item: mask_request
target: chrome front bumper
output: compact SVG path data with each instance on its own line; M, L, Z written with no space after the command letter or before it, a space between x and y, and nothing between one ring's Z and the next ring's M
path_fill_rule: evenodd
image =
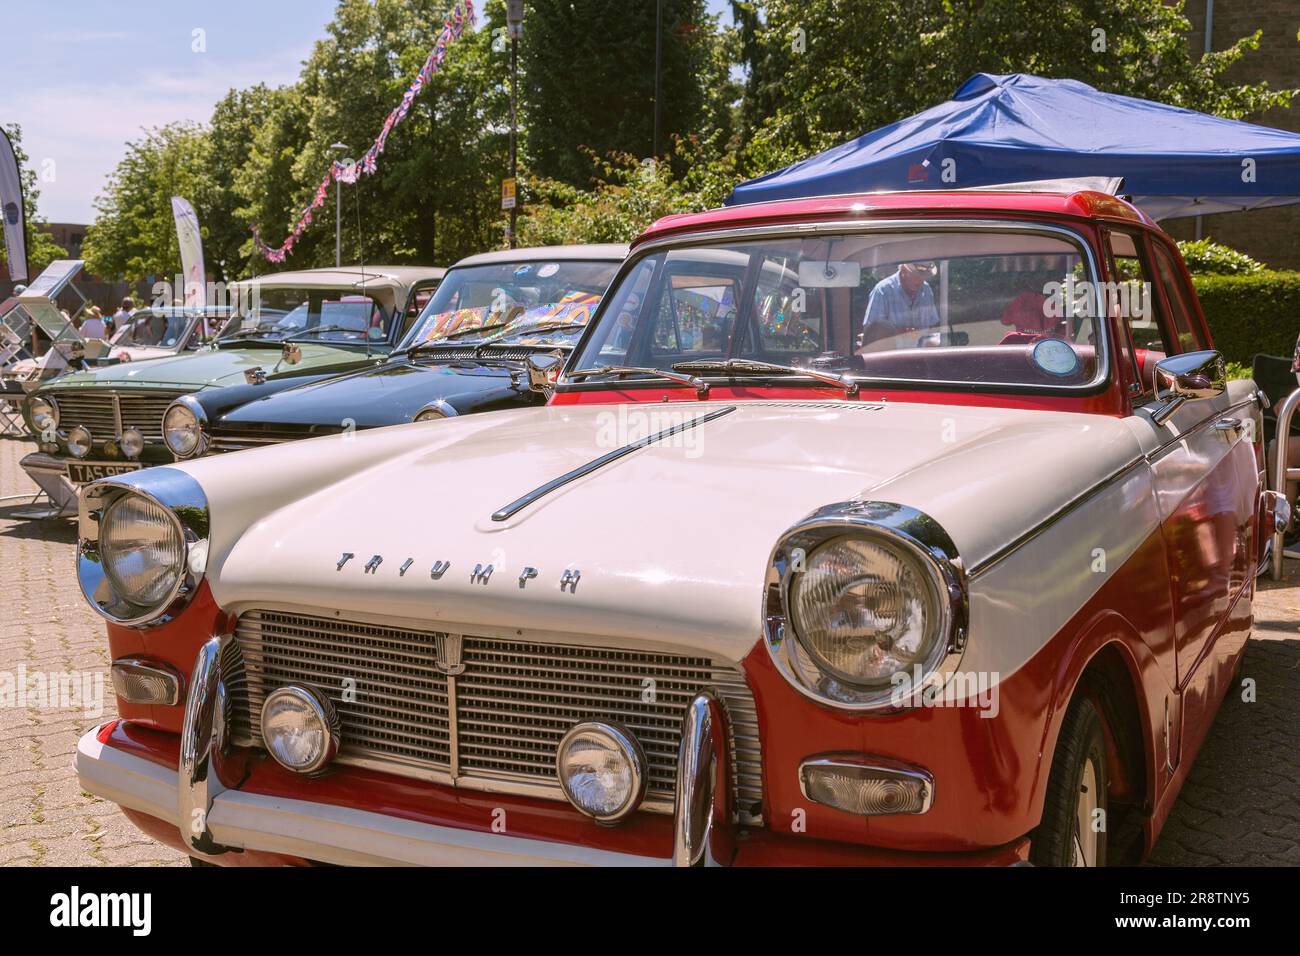
M340 865L518 865L697 866L730 860L733 850L725 709L711 694L700 694L690 705L684 722L677 774L673 850L671 858L638 856L591 848L427 824L363 810L225 789L216 771L229 742L229 701L219 669L226 636L211 638L200 651L188 688L178 771L174 771L100 743L95 728L80 739L74 761L81 787L93 794L177 826L183 839L197 852L213 855L232 849L258 850Z

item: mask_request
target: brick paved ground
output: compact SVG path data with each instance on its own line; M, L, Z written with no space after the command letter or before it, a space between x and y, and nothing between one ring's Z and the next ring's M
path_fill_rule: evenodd
M1300 567L1289 561L1290 576L1282 585L1265 584L1257 602L1257 628L1241 672L1256 681L1258 701L1247 705L1234 693L1225 703L1151 861L1163 865L1216 864L1300 864L1300 602ZM185 857L142 836L112 805L80 792L70 763L78 736L113 713L113 698L106 686L103 716L87 716L78 710L0 708L0 865L183 865ZM12 519L13 502L0 502L0 672L14 672L23 664L29 672L106 671L108 661L101 620L83 602L72 573L74 531L71 522L26 523ZM0 497L34 490L17 464L30 445L0 436Z

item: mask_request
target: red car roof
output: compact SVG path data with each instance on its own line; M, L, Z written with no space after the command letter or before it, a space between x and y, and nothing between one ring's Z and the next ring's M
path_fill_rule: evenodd
M1122 199L1095 190L1065 193L941 190L867 193L785 200L727 207L696 213L671 215L661 218L634 241L634 245L673 234L773 224L792 221L837 220L856 217L896 216L936 213L946 215L977 213L1012 213L1140 223L1156 228L1155 223L1146 214Z

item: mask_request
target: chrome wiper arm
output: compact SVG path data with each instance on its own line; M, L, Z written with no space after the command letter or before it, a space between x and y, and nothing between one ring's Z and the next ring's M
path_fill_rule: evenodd
M602 366L596 368L567 372L564 377L573 379L608 374L615 375L646 374L661 378L680 385L694 388L700 398L707 396L710 386L706 381L698 377L660 368L629 366Z
M725 360L703 360L678 362L673 365L674 369L694 369L704 371L731 372L775 372L783 374L804 376L842 388L848 396L856 395L859 390L858 384L849 376L826 372L810 368L784 365L760 360L744 359L729 359Z

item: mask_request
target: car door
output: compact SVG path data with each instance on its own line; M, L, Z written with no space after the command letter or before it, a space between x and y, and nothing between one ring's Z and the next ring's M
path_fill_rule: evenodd
M1258 487L1251 419L1255 409L1245 389L1233 389L1215 397L1185 402L1162 426L1150 421L1150 414L1158 405L1153 386L1154 367L1162 356L1204 350L1207 344L1199 316L1193 312L1186 291L1172 281L1181 273L1168 250L1141 233L1112 233L1112 253L1121 275L1142 283L1142 293L1129 297L1128 315L1124 315L1141 378L1133 396L1135 411L1147 421L1155 438L1148 453L1168 557L1177 682L1181 704L1182 732L1170 731L1185 756L1199 746L1218 698L1223 664L1244 642L1246 632L1235 625L1250 604L1234 609L1234 601L1249 584L1251 537ZM1171 745L1170 766L1176 765L1180 748ZM1215 647L1226 634L1225 645Z

